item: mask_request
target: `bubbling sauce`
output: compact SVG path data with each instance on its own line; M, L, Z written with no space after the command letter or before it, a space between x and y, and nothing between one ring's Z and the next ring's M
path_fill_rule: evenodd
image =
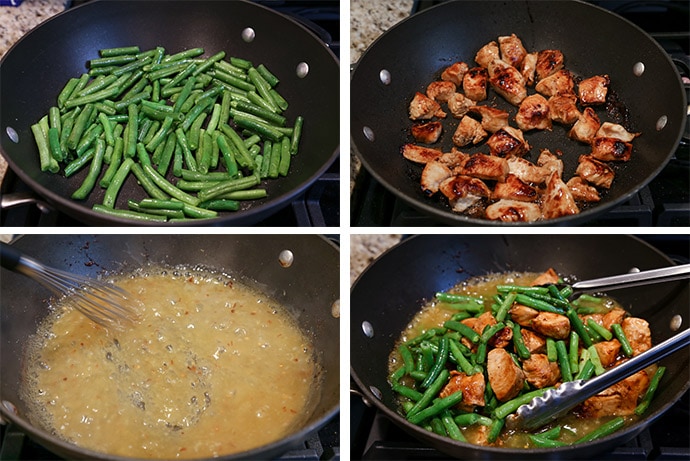
M34 422L59 437L86 448L115 455L166 459L216 456L244 451L279 440L302 426L317 395L319 368L311 343L281 305L249 286L223 275L193 270L148 269L115 280L116 284L127 290L141 307L138 322L120 332L110 331L95 324L63 302L57 305L32 339L28 348L23 400L30 406Z

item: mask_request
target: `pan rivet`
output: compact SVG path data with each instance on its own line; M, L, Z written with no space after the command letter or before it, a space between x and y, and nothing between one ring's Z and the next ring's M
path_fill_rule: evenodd
M670 327L672 331L676 331L681 327L682 323L682 319L681 315L675 315L671 318Z
M381 400L382 398L382 394L380 390L376 387L374 386L370 386L369 388L372 393L377 399Z
M666 115L662 115L657 121L656 125L656 129L657 131L661 131L666 125L668 121L668 117Z
M241 36L244 41L248 43L252 42L255 38L255 32L253 28L249 27L247 27L242 31Z
M381 82L385 85L389 85L391 82L391 75L389 71L385 69L384 69L380 71L379 76Z
M19 143L19 136L15 129L9 126L6 128L6 132L11 141L15 143Z
M638 77L639 77L643 74L645 70L645 66L642 62L638 62L634 64L633 69L633 74Z
M305 62L301 62L297 65L296 70L296 75L300 78L304 78L308 75L309 71L309 65Z
M367 321L363 321L365 322L362 322L362 329L365 335L369 338L373 338L374 336L374 329L372 325Z
M283 250L279 255L279 262L281 266L285 268L289 267L293 264L294 258L294 257L293 253L289 250Z
M331 309L331 315L335 318L339 318L340 314L340 302L341 301L337 300L332 304Z
M370 127L366 126L364 126L363 129L363 133L368 140L372 142L374 142L375 138L375 135L373 131Z

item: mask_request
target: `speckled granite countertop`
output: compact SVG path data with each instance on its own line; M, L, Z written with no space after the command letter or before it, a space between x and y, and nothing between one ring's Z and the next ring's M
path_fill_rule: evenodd
M364 234L360 235L354 234L350 236L350 283L352 284L366 267L385 251L401 241L402 235L396 234Z

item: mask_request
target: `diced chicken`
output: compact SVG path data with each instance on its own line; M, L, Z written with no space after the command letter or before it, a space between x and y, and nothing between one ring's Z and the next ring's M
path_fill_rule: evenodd
M578 86L578 93L581 104L586 105L596 105L605 103L608 89L610 82L608 75L603 75L599 76L594 76L581 81Z
M455 174L459 174L461 170L464 165L469 159L470 155L462 152L453 147L451 152L443 154L438 160L450 168Z
M429 144L435 143L440 137L442 130L442 124L438 120L425 123L412 125L411 130L412 135L418 143L419 142Z
M632 143L624 142L616 138L606 137L595 137L592 143L592 149L591 156L599 160L606 161L626 161L630 160L632 153Z
M441 79L445 81L449 81L453 83L457 86L461 86L462 84L465 73L469 70L469 66L464 62L457 62L443 70L441 75Z
M470 375L451 369L450 374L451 376L449 381L439 394L439 398L444 398L453 394L458 391L462 392L461 408L466 411L471 411L476 406L485 406L484 394L485 390L485 383L483 373L477 373Z
M472 144L479 144L488 134L482 127L480 122L466 115L465 114L460 121L452 138L453 143L457 146L462 147Z
M479 49L475 56L475 61L480 67L487 68L492 61L496 59L500 59L500 52L498 44L493 40Z
M601 124L601 125L595 136L596 137L606 137L615 138L620 140L624 142L630 142L636 137L642 133L632 133L627 131L622 125L609 122L605 122Z
M521 332L524 344L531 354L540 354L546 352L546 342L544 338L540 335L528 329L523 329Z
M561 51L557 50L547 49L548 50L543 50L538 53L538 57L536 63L536 80L539 81L551 75L560 70L564 67L564 57Z
M621 327L633 350L633 355L637 355L651 348L651 334L648 322L643 319L635 317L627 317L621 322Z
M518 106L527 96L526 81L520 72L514 67L500 60L496 60L489 64L489 81L493 89L500 95L513 105Z
M442 110L440 104L427 96L419 92L416 92L409 106L409 118L413 120L427 120L433 118L434 116L443 117L446 115Z
M494 188L492 198L497 199L504 199L515 200L525 202L534 202L540 196L535 188L524 182L514 175L508 174L504 182L498 182Z
M565 69L562 69L544 78L537 83L535 87L536 91L544 96L549 97L559 94L567 94L573 92L574 84L573 78L569 71Z
M536 203L525 202L514 200L502 199L486 207L485 214L486 218L492 220L506 222L533 222L539 220L542 215L540 208Z
M498 37L499 48L501 55L501 59L516 68L520 68L527 53L527 52L520 39L514 34L509 35L511 36L502 36Z
M542 209L542 213L546 219L551 219L575 214L579 213L579 209L569 189L556 173L553 173L547 183L547 189L543 196Z
M440 156L439 158L427 163L422 171L420 183L423 191L430 196L438 192L441 181L442 182L453 175L451 169L440 161Z
M503 157L518 156L522 156L529 151L530 146L525 140L521 130L509 126L505 126L491 135L487 141L487 145L489 146L491 155Z
M552 153L547 149L542 149L539 156L537 160L537 165L543 168L551 173L556 173L560 179L562 176L564 167L563 162L559 157ZM560 150L556 152L560 154Z
M513 331L511 327L507 326L497 332L488 342L489 346L503 348L507 347L511 343L513 336Z
M508 352L501 348L495 348L488 352L487 357L487 369L489 382L492 390L498 400L504 402L513 398L520 392L524 384L524 374L521 368L517 366Z
M531 328L542 335L556 339L566 339L570 333L570 321L566 316L550 312L539 312L537 316L531 320Z
M508 173L508 164L504 158L478 153L471 156L462 169L462 173L466 175L482 179L489 180L504 181Z
M568 136L572 139L585 143L590 144L594 138L600 126L599 118L593 109L587 106L583 111L569 132Z
M599 202L601 198L597 189L593 186L592 186L579 176L574 176L565 183L576 201L593 202Z
M646 372L642 370L619 382L608 388L596 395L586 400L575 409L578 415L582 417L594 418L612 416L625 416L633 414L634 410L638 403L639 399L649 386L649 378Z
M463 89L466 97L475 101L480 101L486 99L487 97L488 74L486 69L482 67L474 67L469 69L463 78Z
M456 92L456 87L455 83L448 81L435 81L430 83L427 87L426 91L426 95L430 98L438 102L447 102L450 97Z
M545 354L532 354L529 359L523 361L522 365L526 380L534 387L540 389L546 387L555 385L561 378L560 368L557 362L550 362Z
M581 114L576 104L578 98L573 94L568 94L558 94L551 97L547 101L549 108L549 116L552 121L568 125L572 125L579 119Z
M579 163L575 174L592 184L596 186L609 189L612 184L615 174L612 168L606 164L597 160L590 156L584 155L579 156Z
M542 273L537 276L530 284L530 286L540 286L559 283L560 279L559 275L553 268L549 268L549 269Z
M509 313L513 321L524 327L531 327L532 320L538 316L539 311L524 305L518 303L514 303L509 310Z
M447 103L448 109L453 117L457 118L461 118L469 112L469 108L475 105L475 102L464 95L464 94L455 92L453 96L450 97Z
M439 185L439 191L448 198L451 208L457 212L462 212L478 202L484 197L489 197L491 193L490 189L486 185L481 179L463 175L459 175L448 178Z
M602 325L606 328L610 330L613 324L622 324L626 314L625 310L620 308L616 307L607 312L607 313L603 315L602 320Z
M609 341L602 341L594 344L602 366L606 368L610 366L615 363L621 347L620 343L617 339L613 339Z
M408 143L403 146L401 150L403 156L407 159L416 163L425 164L443 155L442 150L435 149Z
M522 102L516 115L515 119L518 126L521 130L526 131L534 129L545 130L551 130L552 126L552 121L549 114L550 110L547 100L542 96L538 94L533 94L525 98Z
M487 106L480 106L474 105L469 108L469 112L480 115L482 128L489 133L493 133L508 125L509 112Z
M495 318L491 312L485 312L477 317L477 320L472 327L474 331L481 335L486 327L494 326L497 323Z
M524 182L528 183L539 184L546 182L551 172L544 168L540 167L521 157L513 157L515 156L507 158L509 169L509 173L519 178Z

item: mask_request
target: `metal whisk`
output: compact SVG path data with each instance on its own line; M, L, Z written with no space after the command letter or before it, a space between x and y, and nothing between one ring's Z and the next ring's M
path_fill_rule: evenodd
M51 291L58 298L64 297L67 302L94 322L109 328L120 328L137 318L137 308L130 296L125 290L112 284L74 274L46 266L9 245L0 242L0 265L9 270L29 277Z

